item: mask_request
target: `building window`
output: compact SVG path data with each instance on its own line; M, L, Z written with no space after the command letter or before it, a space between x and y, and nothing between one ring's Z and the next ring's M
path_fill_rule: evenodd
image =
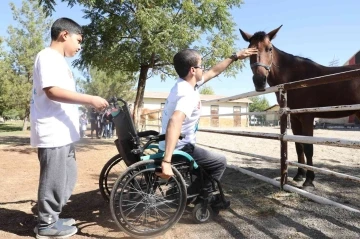
M240 113L241 111L241 106L233 106L233 113Z
M211 105L211 110L212 114L218 114L219 110L219 106L217 105Z

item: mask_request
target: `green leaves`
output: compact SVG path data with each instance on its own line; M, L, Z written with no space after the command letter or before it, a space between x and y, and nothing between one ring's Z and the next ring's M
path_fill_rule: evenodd
M174 55L180 50L186 48L196 48L203 56L203 64L209 68L230 55L235 51L234 44L236 38L233 33L235 24L230 13L231 8L240 6L243 0L123 0L119 1L109 0L60 0L70 5L79 4L84 7L84 16L90 23L84 27L84 37L83 48L79 60L73 63L84 70L89 66L105 72L129 72L133 74L138 73L139 78L137 95L134 107L136 112L142 100L146 84L146 79L154 75L160 75L162 80L176 76L171 63ZM241 60L231 66L225 71L226 76L234 76L243 65ZM38 0L49 14L55 9L55 0Z
M118 71L110 73L105 72L94 68L89 68L86 76L86 80L80 79L77 80L78 91L89 94L94 95L98 95L106 99L108 99L114 96L122 98L126 100L133 100L134 96L134 86L136 82L136 75L128 72L124 72Z
M249 105L249 111L252 112L259 112L263 111L268 108L269 108L269 103L267 99L263 96L262 97L258 96L254 96L249 98L253 103ZM261 119L261 121L264 121L266 117L265 115L260 115L262 116L257 116L258 119Z
M201 87L199 93L205 95L214 95L215 93L211 86L207 86L205 85Z
M258 112L263 111L268 108L269 108L269 104L268 100L264 97L256 96L248 98L254 103L250 104L249 109L250 112Z
M16 110L27 117L29 113L29 102L31 94L33 69L34 60L37 53L44 48L44 39L46 34L49 35L50 21L46 17L36 0L30 0L26 1L23 1L21 7L17 8L13 3L10 3L10 7L16 24L8 26L8 37L4 40L9 50L6 53L4 50L0 50L0 72L3 77L0 80L0 101L1 105L0 110L0 114L5 111Z
M230 56L234 50L234 42L236 38L233 34L234 26L229 10L233 7L239 7L242 2L241 0L226 1L210 0L200 0L196 1L188 0L179 1L171 0L130 0L118 1L104 0L100 1L70 0L61 0L71 5L75 3L84 5L85 18L90 19L90 24L84 26L85 30L83 48L80 60L76 62L76 66L85 68L89 65L95 66L99 69L108 71L121 69L122 70L138 72L141 66L149 66L154 69L153 74L171 75L175 74L168 66L172 64L172 58L180 49L189 48L198 48L202 46L202 51L206 56L204 64L210 67L222 59ZM243 65L238 63L233 65L227 72L227 76L233 76ZM55 6L53 0L39 0L40 4L50 9ZM152 54L157 55L157 60L152 62Z

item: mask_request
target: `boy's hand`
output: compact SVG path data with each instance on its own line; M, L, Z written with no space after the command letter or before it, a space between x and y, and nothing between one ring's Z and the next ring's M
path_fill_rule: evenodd
M108 101L98 96L93 96L91 101L91 105L97 109L97 110L101 111L105 109L105 108L109 106Z

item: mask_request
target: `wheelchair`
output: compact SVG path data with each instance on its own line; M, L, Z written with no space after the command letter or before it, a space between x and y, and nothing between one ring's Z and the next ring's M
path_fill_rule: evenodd
M122 154L117 154L108 160L101 170L99 178L99 189L101 194L105 201L109 202L111 191L113 187L118 176L124 172L127 168L127 164L123 159L121 155ZM156 131L146 131L140 133L140 136L145 133L145 137L150 136L154 136L160 134ZM150 153L156 152L158 148L157 144L153 144L149 146L145 149L150 151ZM116 139L114 143L118 148L118 140L120 139Z
M180 220L187 205L193 204L192 217L196 223L203 223L209 221L213 215L219 213L219 210L227 208L229 204L225 199L220 182L209 175L200 167L188 153L180 150L175 150L172 156L172 168L174 175L168 179L162 178L156 174L161 171L161 162L164 156L164 152L158 149L157 142L165 140L165 135L160 135L155 131L149 131L137 132L133 123L127 103L120 98L114 97L111 101L116 106L116 110L112 113L118 138L115 142L119 154L110 159L103 169L104 173L100 181L108 183L103 185L104 192L109 198L111 214L115 222L120 229L131 236L138 238L146 238L158 236L164 233ZM188 196L187 189L196 177L199 177L200 187L197 193ZM120 163L124 164L122 171L111 177L117 177L113 184L109 183L110 171ZM212 191L204 190L204 177L208 177L212 184ZM219 200L216 207L210 203L215 194ZM143 152L147 149L157 149L157 151L147 155ZM141 144L141 139L145 139L145 144ZM117 103L122 101L122 107ZM179 139L185 136L181 135Z

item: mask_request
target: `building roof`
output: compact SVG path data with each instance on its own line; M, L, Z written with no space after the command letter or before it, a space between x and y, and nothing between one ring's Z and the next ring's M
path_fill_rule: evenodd
M349 60L344 63L344 66L349 65L360 64L360 49L359 51L354 54L354 55L349 58Z
M265 111L267 111L275 107L280 106L277 104L275 104L271 106L264 110Z
M144 92L144 98L148 98L163 99L167 99L169 92L151 92L148 91ZM227 96L215 95L206 95L200 94L200 97L201 101L206 101L211 100L218 99L226 97ZM249 103L253 103L250 99L246 98L237 100L230 101L230 102Z

